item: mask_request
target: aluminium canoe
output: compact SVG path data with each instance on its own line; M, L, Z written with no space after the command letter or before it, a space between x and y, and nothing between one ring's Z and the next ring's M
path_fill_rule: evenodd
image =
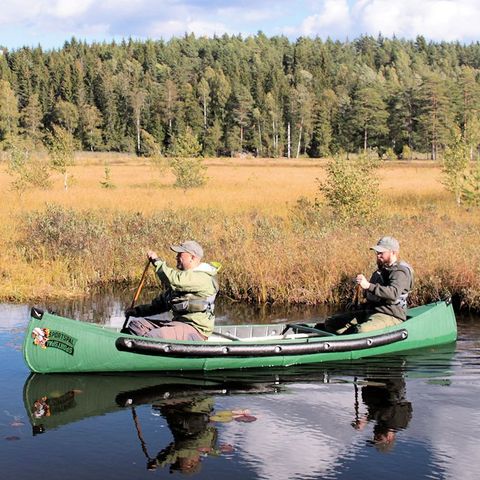
M344 335L329 335L315 328L315 324L283 324L218 326L208 341L185 342L170 340L157 340L125 334L109 327L77 321L32 308L31 317L24 340L24 358L31 371L39 373L107 372L207 370L277 367L334 361L352 360L387 354L394 354L422 348L444 345L455 341L457 336L456 321L452 306L449 302L441 301L409 309L407 320L399 325L368 333Z

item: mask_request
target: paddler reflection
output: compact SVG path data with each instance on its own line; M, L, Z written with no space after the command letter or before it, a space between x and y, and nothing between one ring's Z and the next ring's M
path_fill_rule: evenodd
M218 433L216 428L210 419L214 409L214 397L196 398L165 401L160 405L153 405L153 409L161 414L165 419L173 437L172 442L165 448L160 451L154 459L149 459L147 466L149 470L170 466L170 472L178 471L184 473L194 473L200 469L202 456L206 456L217 452L216 447Z
M218 431L215 423L222 422L228 422L233 420L241 422L251 422L257 419L247 410L232 410L214 411L214 397L198 395L187 398L172 398L162 399L161 403L152 405L153 411L160 413L167 423L173 438L170 444L164 448L153 458L149 455L146 444L143 438L139 421L134 407L132 405L132 412L139 439L144 453L147 459L147 469L152 470L169 467L171 473L176 471L187 474L198 472L201 467L202 458L212 455L216 456L233 451L232 445L218 443Z
M390 378L367 378L364 385L361 390L361 398L367 410L363 416L357 415L355 420L351 425L358 430L362 430L370 423L374 422L373 431L373 436L371 443L376 447L378 451L386 453L393 449L398 432L407 428L412 416L412 405L406 398L405 380L402 376Z

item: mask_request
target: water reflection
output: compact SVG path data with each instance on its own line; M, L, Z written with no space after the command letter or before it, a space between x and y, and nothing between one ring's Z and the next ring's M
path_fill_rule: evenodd
M223 457L234 457L262 478L306 478L305 471L314 476L326 474L344 462L358 460L365 456L365 447L384 453L392 452L412 423L413 401L407 394L406 378L440 379L443 386L451 373L448 358L453 353L451 348L416 356L384 358L380 361L315 365L286 369L165 375L31 375L24 385L24 405L35 435L46 434L61 427L84 419L123 411L129 415L131 427L130 435L144 454L144 468L187 473L198 473L207 460L219 463ZM161 437L162 445L152 432L159 420L169 429L170 438ZM141 420L137 409L149 409L156 422ZM231 404L234 397L242 398L242 408ZM296 446L292 449L286 448L293 440Z
M356 430L363 430L369 422L374 422L372 443L380 452L388 452L393 448L396 437L398 431L403 430L407 428L412 416L412 404L406 398L406 385L403 377L395 377L391 378L372 378L366 380L366 385L361 388L361 398L368 411L362 416L357 415L352 425Z
M7 305L0 311L4 328L0 327L0 347L4 393L0 400L3 417L0 421L0 460L13 479L34 479L45 465L45 451L56 452L55 467L48 473L50 480L72 476L76 478L150 478L154 467L159 475L181 471L180 463L189 466L188 458L198 459L185 471L199 478L254 478L297 479L412 478L449 478L476 479L480 468L476 433L479 429L478 400L480 393L480 318L459 319L459 340L456 345L428 351L411 352L404 357L384 357L357 362L246 371L167 375L32 375L25 380L27 374L19 349L29 307ZM126 292L124 303L116 296L47 305L51 309L70 317L106 323L117 313L121 318L131 292ZM235 304L224 304L219 312L219 322L270 322L288 318L309 319L322 314L320 310L235 308ZM395 441L376 443L376 432L394 432ZM235 420L232 412L246 411L242 418L255 417L250 423ZM20 403L23 386L24 407Z
M181 404L190 402L193 396L204 395L228 395L254 393L275 393L279 391L279 385L264 383L252 384L234 380L227 382L222 382L199 375L195 377L168 375L142 374L119 375L71 374L31 374L27 379L24 386L24 404L35 434L41 433L88 417L106 414L127 407L147 404L158 405L162 402L166 404Z
M95 291L84 297L60 301L40 302L37 306L65 317L72 318L88 322L118 326L123 324L125 308L130 305L133 293L131 289L118 287L110 290ZM320 320L332 311L332 307L321 305L317 306L279 305L255 305L238 302L220 296L216 302L216 324L273 323L281 323L287 321L293 322L298 321L307 322ZM158 294L157 290L144 290L137 303L147 303Z
M165 401L160 404L153 405L153 409L158 411L166 421L174 440L159 452L155 458L150 458L145 450L148 462L147 466L149 470L170 466L170 472L179 471L183 473L193 473L199 471L201 464L201 455L208 455L216 451L216 445L218 433L214 425L209 421L214 409L214 397L197 396L179 401L171 399ZM137 427L138 432L142 431Z
M24 384L24 405L35 436L84 419L127 409L131 411L134 426L142 451L146 458L146 468L150 470L166 468L173 472L192 473L200 471L202 459L209 455L217 456L233 451L230 445L218 442L218 433L216 425L231 422L249 423L257 419L248 409L215 411L215 399L220 396L256 394L276 394L282 389L278 384L264 382L252 383L235 380L225 382L207 378L200 375L190 378L186 376L138 375L47 375L31 374ZM152 456L144 436L142 426L136 410L141 405L149 405L154 415L163 417L174 439Z

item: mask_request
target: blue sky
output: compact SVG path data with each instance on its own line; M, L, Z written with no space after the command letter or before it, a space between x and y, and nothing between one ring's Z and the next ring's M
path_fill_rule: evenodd
M475 42L480 39L478 28L480 21L480 0L247 0L0 0L0 45L12 49L40 44L44 49L58 48L73 36L86 41L107 41L131 37L138 39L166 39L192 32L199 36L211 36L226 33L247 36L262 31L268 36L285 35L293 40L301 36L308 36L343 40L355 38L362 34L393 36L410 39L420 34L433 41L459 41L463 43Z

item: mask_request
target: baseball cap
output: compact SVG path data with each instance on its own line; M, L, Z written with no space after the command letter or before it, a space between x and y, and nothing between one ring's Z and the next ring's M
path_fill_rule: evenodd
M389 236L385 236L381 238L380 238L375 246L370 247L370 248L378 253L381 252L389 251L393 251L398 252L400 248L398 240L397 240L393 237Z
M169 248L173 251L177 253L186 252L199 258L202 258L204 254L203 249L196 241L188 240L178 245L173 245Z

